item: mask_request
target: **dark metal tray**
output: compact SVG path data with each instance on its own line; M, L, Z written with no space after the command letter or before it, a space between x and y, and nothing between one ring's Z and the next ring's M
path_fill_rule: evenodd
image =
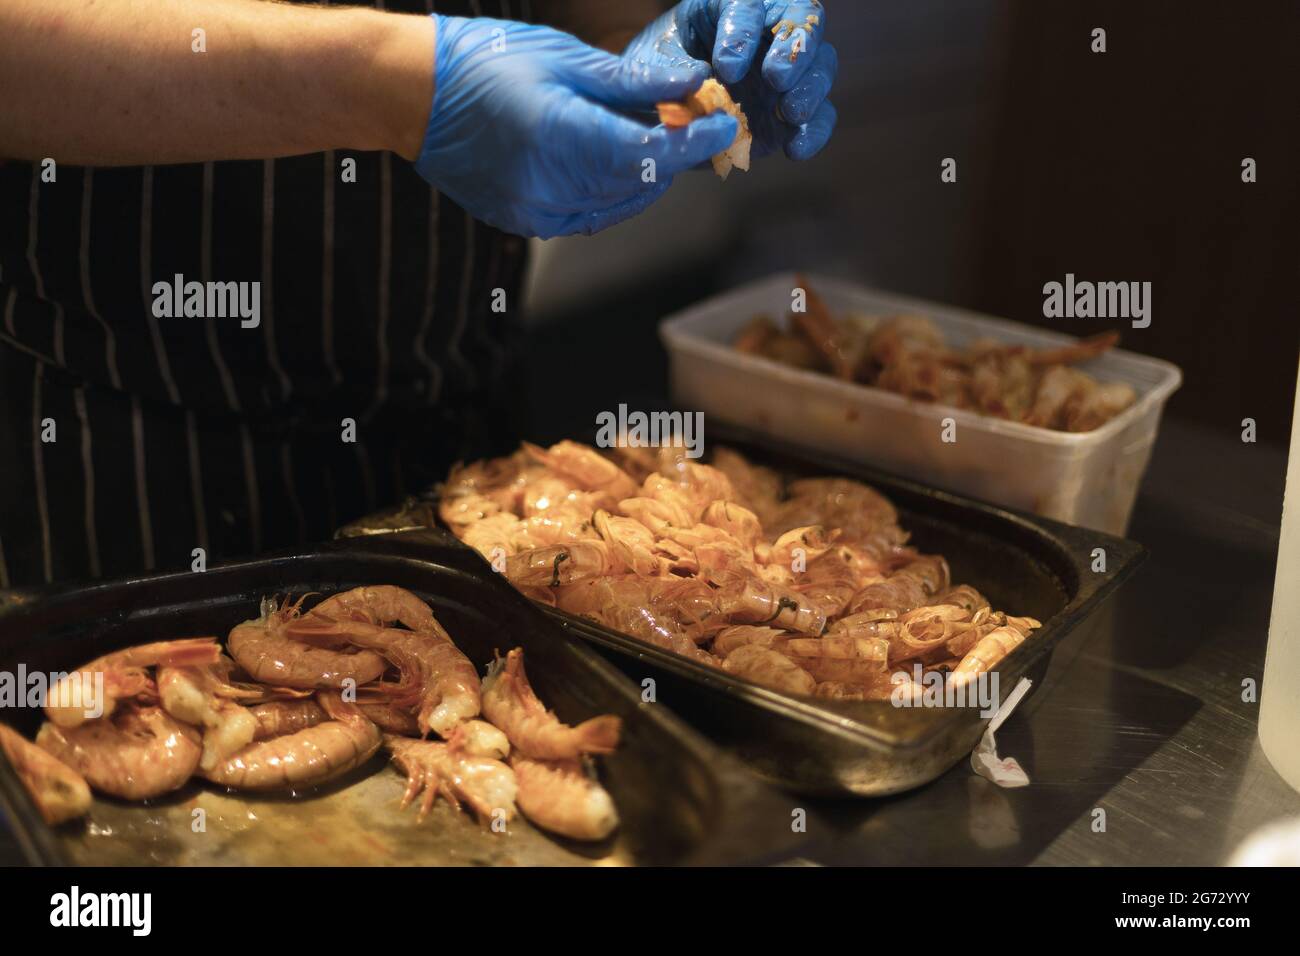
M569 632L595 645L635 681L655 680L658 699L737 756L768 781L798 793L885 795L913 789L941 775L975 747L988 721L974 708L898 708L887 702L832 701L784 694L700 664L586 620L552 609L545 610ZM790 477L843 475L865 481L889 497L899 511L900 521L921 551L943 553L951 566L953 581L975 585L1001 611L1038 618L1044 625L998 666L1000 693L1004 699L1024 676L1040 685L1056 645L1088 619L1145 558L1146 550L1135 542L986 504L828 456L820 456L728 427L712 429L711 443L728 445ZM436 522L434 506L427 499L359 522L340 531L345 535L389 533ZM1092 572L1094 549L1105 550L1105 573Z
M397 810L405 779L380 756L350 777L300 798L231 794L198 781L145 806L96 797L89 819L52 829L43 823L8 762L0 756L0 808L24 855L33 863L254 865L649 864L737 864L770 862L810 853L810 837L791 832L791 806L725 755L718 752L659 703L643 703L637 687L496 576L485 572L478 555L438 531L379 538L337 541L296 552L213 567L206 572L153 575L85 586L26 592L0 592L0 669L69 670L118 647L176 636L226 633L236 622L256 616L262 595L336 590L371 583L400 584L426 599L459 646L481 670L496 651L522 645L537 693L566 721L575 722L598 713L616 713L624 719L624 739L618 752L602 761L602 776L619 809L623 823L615 837L594 847L547 836L518 818L506 834L492 834L441 801L421 824L412 808ZM11 709L0 715L30 739L42 717L37 709ZM206 832L194 833L192 824L196 808L206 811Z

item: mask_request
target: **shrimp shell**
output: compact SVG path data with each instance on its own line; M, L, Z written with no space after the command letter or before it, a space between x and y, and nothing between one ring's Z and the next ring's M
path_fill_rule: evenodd
M723 663L724 670L753 681L764 686L789 693L811 694L815 691L816 681L811 673L791 658L759 644L749 644L733 650Z
M611 715L598 716L573 727L563 724L538 698L528 682L524 667L522 648L515 648L509 652L504 660L498 658L491 667L483 686L483 713L490 721L505 733L513 747L525 756L550 760L572 758L584 754L606 754L615 751L621 732L621 718Z

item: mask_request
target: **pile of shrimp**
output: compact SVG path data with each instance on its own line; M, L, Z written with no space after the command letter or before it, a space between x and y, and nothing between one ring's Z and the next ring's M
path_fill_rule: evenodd
M692 461L680 447L611 449L609 455L570 440L545 448L526 443L515 455L456 467L440 491L439 514L444 523L530 598L779 691L834 699L880 700L920 694L929 671L957 687L988 671L1040 626L1037 620L997 612L973 586L952 583L946 559L911 548L889 501L864 483L841 478L808 478L790 481L726 448L717 449L711 465Z
M132 647L106 655L61 679L51 691L35 744L0 724L0 744L48 823L58 823L84 815L92 808L91 790L127 801L147 800L179 789L195 776L235 791L300 790L317 786L365 765L382 747L408 779L402 809L419 797L421 821L440 795L501 833L518 812L544 830L579 840L605 840L619 824L614 802L595 777L592 757L615 752L622 729L618 716L597 716L576 726L565 725L542 704L529 683L519 647L492 662L483 680L419 597L396 586L369 586L335 594L304 613L301 603L263 599L260 616L233 627L223 648L216 637L180 639Z
M918 400L935 402L995 417L1061 431L1082 432L1097 429L1134 403L1137 394L1126 383L1102 383L1070 365L1097 357L1118 343L1118 333L1105 333L1061 348L1035 349L980 339L961 351L947 346L939 329L926 316L902 315L873 322L853 316L836 319L817 293L800 277L806 296L806 311L790 313L788 333L766 316L758 316L742 329L733 342L735 349L797 367L824 372L836 377L886 389Z

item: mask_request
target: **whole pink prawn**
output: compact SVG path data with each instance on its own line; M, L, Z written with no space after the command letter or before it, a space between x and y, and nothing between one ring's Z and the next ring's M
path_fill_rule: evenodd
M480 713L480 683L475 667L453 642L421 598L401 588L388 585L358 588L332 596L287 626L286 633L299 641L345 643L377 653L402 671L402 683L393 703L418 707L416 715L421 733L434 732L446 739L458 725ZM394 623L401 623L407 630L385 626Z
M574 758L584 754L609 754L616 749L621 732L621 719L611 714L592 718L576 726L565 725L544 706L529 684L524 669L522 648L515 648L491 666L483 687L483 709L487 719L505 733L515 751L527 757L550 760Z

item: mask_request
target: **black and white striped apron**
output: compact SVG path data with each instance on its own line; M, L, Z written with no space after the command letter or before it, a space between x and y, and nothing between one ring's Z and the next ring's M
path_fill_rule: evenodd
M196 547L211 561L326 538L337 526L433 480L456 458L483 452L485 436L501 437L500 389L517 309L525 243L484 226L429 188L406 161L391 154L329 152L285 159L134 168L56 167L56 181L43 183L40 163L0 162L0 587L191 566ZM239 318L155 317L153 285L179 274L187 281L261 282L261 326L243 329ZM509 17L511 0L438 1L439 12ZM435 5L426 0L387 0L386 9L417 13ZM341 182L341 162L356 159L356 182ZM505 289L507 311L492 310L495 289ZM345 420L355 421L355 441L345 441Z

